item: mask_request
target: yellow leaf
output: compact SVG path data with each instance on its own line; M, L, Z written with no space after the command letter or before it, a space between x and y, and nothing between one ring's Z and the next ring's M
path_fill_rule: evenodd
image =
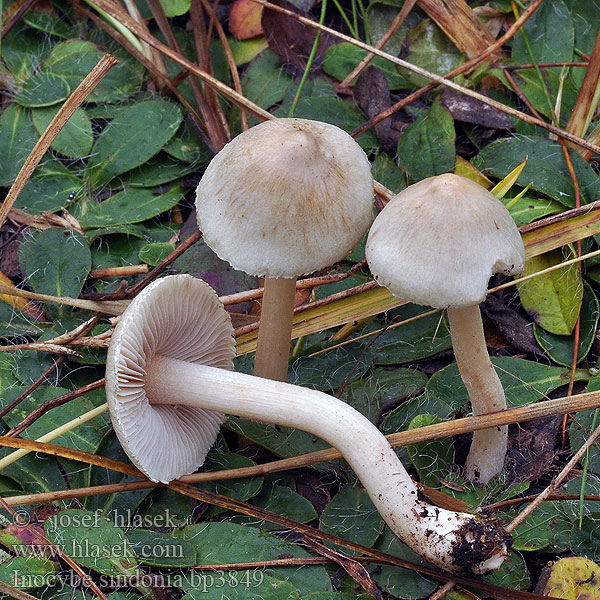
M35 304L24 298L7 294L0 294L0 299L27 315L27 316L36 320L44 320L45 318L44 313ZM0 282L12 288L16 288L10 279L0 271Z
M458 155L456 157L454 173L469 179L479 184L483 187L489 190L493 185L491 180L490 180L469 162Z
M570 600L600 600L600 566L587 558L579 557L569 557L558 560L552 567L549 578L544 588L543 595Z
M524 161L514 169L497 184L491 191L497 198L502 199L506 193L507 193L517 180L525 166L528 160L527 156Z

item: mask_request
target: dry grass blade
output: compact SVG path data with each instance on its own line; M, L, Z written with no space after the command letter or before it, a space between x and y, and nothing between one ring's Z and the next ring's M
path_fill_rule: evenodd
M366 290L357 290L355 296L339 299L333 296L329 302L320 301L322 305L310 304L298 308L292 334L294 339L302 336L345 324L355 320L388 311L407 302L396 298L383 288L374 288L365 283ZM532 257L593 235L600 233L600 202L595 202L537 222L521 228L527 256ZM237 333L242 333L237 339L237 351L239 355L254 351L256 343L255 326L248 326ZM492 291L515 285L514 281L493 289ZM579 262L580 258L573 261Z
M418 0L419 7L439 26L458 49L470 59L480 55L495 41L487 27L475 17L472 10L465 0L426 0Z
M124 11L120 5L110 0L96 0L95 4L120 22L142 40L158 50L164 55L189 71L217 91L237 105L246 109L260 119L264 120L274 118L271 114L246 98L244 96L203 70L179 53L173 50L152 36L148 34Z
M0 209L0 228L3 225L9 212L21 191L53 141L76 110L100 82L117 63L117 59L106 53L92 70L81 82L58 111L34 147L21 168Z
M130 302L126 300L116 301L95 301L69 297L45 295L14 288L0 283L0 292L4 294L16 296L46 302L46 301L53 302L87 310L104 313L111 315L120 315L125 309Z
M574 107L568 122L566 126L566 130L578 136L584 136L588 129L595 111L596 111L600 97L600 32L599 30L585 75ZM588 160L591 158L585 150L575 149Z

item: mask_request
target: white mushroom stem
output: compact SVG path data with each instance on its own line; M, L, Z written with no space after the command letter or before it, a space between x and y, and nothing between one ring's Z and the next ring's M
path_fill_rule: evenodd
M459 371L468 392L472 407L472 411L475 416L506 409L506 399L502 385L490 359L487 349L479 305L462 308L448 309L452 343ZM499 426L474 432L472 443L466 462L465 470L468 479L484 485L503 468L507 450L508 426Z
M151 404L187 405L297 428L311 433L323 439L340 451L356 473L382 517L399 538L428 561L448 571L481 573L498 568L507 555L508 536L496 522L484 522L470 514L453 512L430 505L419 498L419 490L380 431L360 413L341 401L321 392L221 369L155 356L146 370L145 387L147 397Z
M267 276L264 283L264 289L254 369L254 376L280 381L285 381L287 376L292 326L296 289L296 278L271 278Z

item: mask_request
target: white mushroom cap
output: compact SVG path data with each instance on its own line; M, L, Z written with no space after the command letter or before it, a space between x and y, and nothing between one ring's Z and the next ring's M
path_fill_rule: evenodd
M203 281L187 275L177 275L155 281L136 297L122 315L114 331L108 354L106 372L106 394L114 429L124 449L135 465L152 480L166 483L185 474L193 472L203 464L206 455L215 440L224 417L221 413L185 406L149 405L144 386L145 370L155 355L232 370L235 351L232 326L227 314L214 291Z
M196 206L198 223L206 242L220 258L226 260L235 268L257 276L292 278L321 269L342 259L361 239L373 219L373 186L370 165L363 151L350 135L333 125L304 119L275 119L260 124L239 135L219 152L210 163L198 186Z
M393 198L375 219L369 234L366 249L366 256L374 277L395 295L416 303L441 308L459 308L478 304L485 299L489 278L496 273L515 275L523 271L525 260L525 249L519 232L509 212L495 196L473 181L453 174L445 174L426 179L408 187Z

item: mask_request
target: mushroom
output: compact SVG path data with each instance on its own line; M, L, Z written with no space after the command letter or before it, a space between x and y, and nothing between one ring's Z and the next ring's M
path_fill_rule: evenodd
M486 522L474 515L449 511L426 503L384 436L366 417L343 402L324 393L288 384L231 371L235 349L229 317L212 289L202 281L187 275L176 275L157 280L136 297L125 311L114 331L108 353L106 376L106 395L115 431L132 462L152 480L166 482L199 468L215 436L224 413L298 428L320 437L338 449L354 470L387 524L406 543L428 561L452 572L483 573L498 568L509 552L510 537L495 520Z
M198 185L196 205L198 223L206 242L220 258L249 274L265 278L263 299L254 371L254 375L286 381L297 276L320 270L340 260L362 239L373 219L373 182L369 163L363 151L350 135L333 125L305 119L281 118L259 124L236 137L213 158Z
M426 179L408 187L394 197L375 219L367 240L366 257L374 277L395 296L405 298L415 303L447 310L453 347L459 371L467 389L475 416L507 408L505 394L487 351L479 305L485 298L489 279L493 273L516 275L524 271L525 251L520 234L509 212L495 196L473 181L453 174L445 174ZM482 485L503 469L507 448L507 426L475 431L465 468L467 478Z

